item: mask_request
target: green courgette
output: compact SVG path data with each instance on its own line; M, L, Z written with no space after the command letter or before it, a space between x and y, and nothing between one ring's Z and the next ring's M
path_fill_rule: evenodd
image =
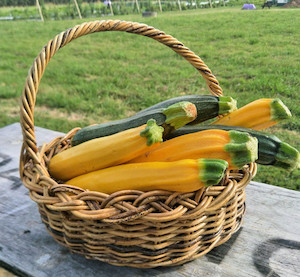
M206 130L211 129L219 129L227 131L234 130L242 132L246 132L253 136L257 138L258 142L258 158L255 162L259 164L266 165L270 165L281 168L291 171L295 169L300 167L300 155L299 151L290 145L282 141L274 135L272 135L246 128L234 126L216 125L197 125L195 126L185 126L179 129L168 135L166 139L170 139L187 134Z
M231 112L237 109L236 104L236 100L230 97L224 96L219 97L211 95L185 95L187 96L182 96L169 99L156 104L141 111L136 114L141 115L155 109L160 108L165 108L175 103L182 101L188 101L194 104L197 108L197 118L193 121L188 124L193 125L216 117L219 115L223 115Z
M161 107L153 110L150 110L140 115L135 115L131 117L123 119L105 123L94 125L88 126L79 130L74 136L71 142L72 146L75 146L82 143L93 139L111 135L146 124L149 119L154 119L158 125L164 127L164 136L173 131L183 126L192 121L196 118L197 114L197 110L195 105L189 102L185 101L181 101L165 108Z

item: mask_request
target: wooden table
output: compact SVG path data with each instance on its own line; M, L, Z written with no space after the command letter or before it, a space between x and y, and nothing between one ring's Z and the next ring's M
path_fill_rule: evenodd
M300 192L289 190L274 186L255 182L251 182L246 189L246 196L247 210L242 228L228 241L204 256L181 266L167 268L141 269L114 266L97 261L88 260L78 254L71 254L69 250L57 244L48 233L40 219L36 204L29 197L27 189L21 183L18 173L18 163L20 147L22 140L20 125L16 123L0 129L0 265L17 275L42 277L47 276L68 276L72 277L81 276L166 276L190 276L229 276L254 276L291 277L300 276ZM36 132L38 143L47 142L62 133L56 132L37 127Z

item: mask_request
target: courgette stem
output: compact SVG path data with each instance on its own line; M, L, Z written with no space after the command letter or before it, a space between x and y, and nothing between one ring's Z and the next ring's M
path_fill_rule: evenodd
M154 119L150 119L147 121L147 125L144 130L141 131L140 134L141 137L145 137L147 140L146 144L148 145L146 146L150 146L156 143L164 141L162 135L163 137L164 128L160 126L157 125L155 120Z
M197 116L197 110L196 106L192 103L187 101L183 101L174 104L163 110L163 114L166 116L165 123L165 124L177 129L195 120Z
M282 142L281 142L279 146L279 149L277 154L276 155L276 160L273 165L279 167L280 167L289 171L291 171L295 169L300 168L300 153L293 147L286 143Z
M233 97L227 96L220 96L219 99L218 103L219 107L219 115L222 115L230 113L237 109L237 101L232 98Z
M228 167L228 162L224 160L218 159L199 159L198 161L200 170L199 171L199 177L201 181L207 187L211 185L215 185L219 183L224 176L225 171Z
M291 118L292 116L291 112L290 111L287 107L280 99L276 98L277 99L273 99L270 104L271 114L271 120L274 121L278 121Z
M258 157L258 140L247 133L232 130L228 132L231 140L230 143L229 143L224 146L224 150L230 153L231 157L231 162L234 167L239 168L250 162L254 162Z

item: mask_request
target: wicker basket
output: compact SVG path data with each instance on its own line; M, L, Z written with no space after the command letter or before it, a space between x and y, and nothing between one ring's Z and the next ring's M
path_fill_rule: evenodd
M65 136L56 138L48 144L38 148L36 144L33 114L38 86L46 66L53 55L61 48L76 38L89 34L102 31L123 31L150 37L167 46L182 56L196 68L206 80L210 92L214 95L222 95L222 91L217 80L200 58L174 38L154 28L144 24L114 20L107 20L84 23L59 34L45 46L35 60L28 74L21 101L21 125L23 133L23 142L20 161L20 175L24 184L29 190L32 200L37 203L41 217L49 232L58 243L69 248L73 252L81 254L88 258L95 259L117 265L147 268L162 266L178 265L194 259L207 253L212 249L228 240L240 227L245 210L245 188L256 172L256 164L247 165L241 170L229 172L223 180L217 185L190 193L181 193L165 191L153 191L145 192L130 190L117 192L110 195L69 186L55 181L48 173L48 163L52 156L69 147L71 139L79 128L74 129Z

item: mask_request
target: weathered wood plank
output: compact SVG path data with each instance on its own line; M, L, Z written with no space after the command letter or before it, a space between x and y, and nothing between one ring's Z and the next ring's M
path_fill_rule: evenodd
M269 185L253 182L247 187L247 210L243 226L229 241L213 250L205 256L182 266L168 268L148 269L138 269L126 267L118 267L87 259L79 255L69 253L69 250L57 244L48 233L41 222L36 205L29 197L27 190L21 183L18 176L18 163L20 147L22 140L20 126L16 123L0 129L0 264L21 275L42 277L47 276L133 276L190 276L231 276L300 276L300 213L300 192L293 191ZM36 132L38 143L47 142L61 133L40 128L36 128Z

